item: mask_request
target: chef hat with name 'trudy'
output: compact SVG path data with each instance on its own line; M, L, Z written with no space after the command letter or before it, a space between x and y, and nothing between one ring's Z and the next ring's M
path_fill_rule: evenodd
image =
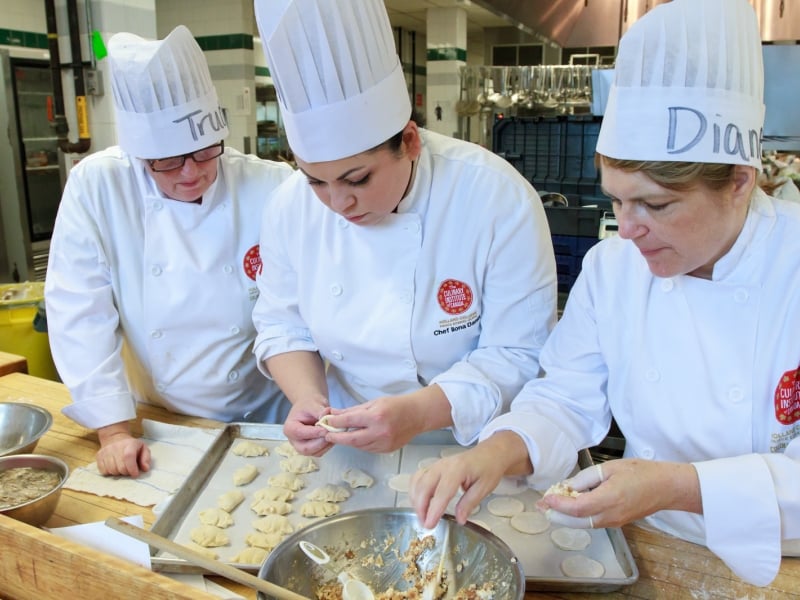
M116 106L118 142L123 150L133 156L145 159L163 158L189 153L220 142L228 135L227 121L219 103L204 54L189 30L184 26L178 26L162 41L150 41L130 33L116 33L108 41L108 53L114 102Z
M411 119L411 106L404 74L395 46L393 33L383 0L255 0L255 13L267 64L274 82L288 141L295 155L307 162L322 162L349 157L377 146L402 130Z
M674 0L654 8L637 21L620 40L615 67L615 79L610 92L597 144L597 152L610 158L637 160L738 164L761 168L761 136L764 118L762 49L756 15L747 0Z

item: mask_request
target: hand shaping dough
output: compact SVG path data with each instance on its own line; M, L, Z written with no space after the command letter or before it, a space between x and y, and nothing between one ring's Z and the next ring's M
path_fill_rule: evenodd
M316 501L311 501L301 505L301 515L305 517L326 517L335 515L340 512L340 507L337 503Z
M246 465L235 470L233 476L233 483L237 486L242 486L248 484L253 481L260 471L253 465Z
M261 516L269 514L275 514L284 515L289 514L292 510L291 504L285 502L262 499L263 500L256 500L250 504L250 508L257 514Z
M301 478L294 474L290 473L281 473L269 478L268 482L270 486L281 487L293 491L297 491L303 488L305 484Z
M582 555L574 555L566 557L561 563L561 570L566 576L576 578L597 578L602 577L605 573L605 569L602 563Z
M247 535L245 540L248 545L260 548L267 550L271 550L281 542L283 538L283 534L277 533L271 533L255 532Z
M550 534L551 540L558 548L571 551L579 551L588 547L591 542L591 534L587 531L583 529L577 529L563 527L552 530Z
M269 534L273 533L278 534L287 534L293 532L294 529L290 522L289 518L285 516L276 514L270 514L253 522L253 527L257 530Z
M199 519L202 524L216 526L222 528L226 528L232 526L234 523L232 516L226 511L219 508L210 508L199 511Z
M289 473L298 474L310 473L319 469L317 462L312 457L300 455L296 455L285 459L280 462L280 468Z
M340 432L346 432L348 429L344 428L335 427L329 424L329 417L332 415L325 415L317 421L316 425L322 427L331 432L339 433Z
M361 470L356 468L349 468L344 471L342 476L344 481L349 484L351 488L366 487L371 487L374 482L373 478Z
M267 487L269 488L264 488L253 493L253 500L265 500L285 502L293 500L295 496L294 492L288 489L279 487Z
M226 533L220 528L210 525L202 525L191 530L190 535L191 540L202 547L214 547L228 545L229 539Z
M262 548L252 546L244 549L229 559L233 563L252 565L261 565L268 555L268 551Z
M268 456L269 452L268 448L251 440L242 440L237 445L232 448L232 453L238 456L250 457L263 456Z
M506 496L499 496L501 497L492 498L487 504L487 508L491 514L501 517L512 517L523 512L525 507L523 502L519 499Z
M510 523L513 528L523 533L532 535L541 533L547 530L550 525L549 519L542 513L537 511L522 512L515 515L510 519Z
M287 458L293 456L298 455L297 451L291 444L288 440L275 447L275 450L279 455Z
M350 491L346 488L338 485L328 484L314 490L307 495L306 498L313 501L332 502L342 502L348 499L351 495Z
M244 499L244 494L239 490L232 490L220 496L217 501L219 508L229 513L233 511Z

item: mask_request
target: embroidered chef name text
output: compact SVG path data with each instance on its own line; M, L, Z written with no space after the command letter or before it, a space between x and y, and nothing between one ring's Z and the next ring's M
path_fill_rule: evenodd
M722 154L731 156L739 155L745 162L762 155L761 142L761 132L753 129L743 132L737 124L714 121L714 115L707 115L700 111L688 107L676 106L668 108L669 118L667 145L667 151L671 154L684 154L701 143L710 144L712 153L717 155ZM678 132L690 132L694 130L694 136L686 143L680 147L676 148Z
M480 315L473 311L471 314L465 317L458 317L451 319L440 321L439 327L433 331L434 336L439 336L453 333L471 328L480 321Z
M188 127L193 140L200 139L212 131L216 132L221 130L227 125L227 121L221 107L206 113L199 117L196 116L202 114L203 110L197 110L175 120L173 122L177 124L186 123Z
M800 436L800 424L797 424L792 427L780 433L773 433L771 439L770 452L775 453L783 452L790 442L797 437Z

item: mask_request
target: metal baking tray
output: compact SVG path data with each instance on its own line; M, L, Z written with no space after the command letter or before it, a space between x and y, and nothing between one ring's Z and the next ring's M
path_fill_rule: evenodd
M182 544L190 544L190 530L200 524L198 514L201 509L215 507L218 496L234 488L232 480L234 470L244 464L255 464L260 472L252 483L239 487L246 498L232 513L236 524L226 530L231 540L230 546L213 549L221 561L250 572L258 572L258 566L232 562L230 558L246 546L244 536L253 531L252 522L259 518L250 508L250 493L267 486L268 477L281 472L279 464L283 459L274 449L286 440L280 425L233 423L225 427L153 525L152 531ZM570 578L560 573L560 561L571 552L560 550L552 544L547 533L532 535L521 534L510 526L509 519L492 515L486 507L489 500L500 495L512 495L523 502L526 510L535 510L534 505L540 496L537 492L510 480L504 480L494 493L486 498L470 519L486 527L508 544L522 564L528 591L610 592L633 583L638 579L638 570L621 529L597 529L591 531L592 543L581 553L603 563L606 573L602 578ZM375 482L371 487L352 489L350 498L341 504L342 511L379 507L406 507L410 504L406 493L392 489L389 484L394 475L415 473L422 461L442 456L443 452L460 450L451 434L443 430L419 436L403 449L384 454L369 453L337 445L317 461L321 470L301 476L306 484L293 501L294 509L288 516L296 530L315 521L300 515L299 508L308 492L324 484L343 484L342 473L348 468L358 468L372 476ZM152 549L152 569L167 572L202 572L202 568L191 565L181 559ZM246 458L233 455L230 449L240 439L255 440L271 450L267 457ZM579 469L593 462L588 451L579 454Z

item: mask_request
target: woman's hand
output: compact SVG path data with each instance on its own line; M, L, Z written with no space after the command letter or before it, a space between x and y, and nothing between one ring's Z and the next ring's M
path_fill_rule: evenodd
M553 522L573 527L613 528L618 527L662 510L678 510L702 514L699 480L693 465L686 463L663 462L635 459L620 459L606 462L583 470L566 483L581 493L576 497L548 494L536 504L541 510L549 510L548 515Z
M463 490L463 494L456 504L454 515L459 524L464 524L475 507L496 488L503 476L515 476L532 473L525 444L519 436L509 430L496 433L473 448L453 456L441 459L429 467L419 470L412 476L409 495L413 507L425 527L433 528L445 512L451 500Z
M318 400L309 400L307 401L298 401L294 403L284 424L283 431L287 438L298 452L304 455L319 457L326 453L333 445L325 439L327 431L323 428L315 425L322 416L330 413L330 407Z
M149 448L141 439L135 438L130 434L128 423L118 423L98 429L98 435L101 447L96 456L96 460L99 472L104 475L111 476L129 476L136 479L141 473L149 471L151 464L151 454Z

